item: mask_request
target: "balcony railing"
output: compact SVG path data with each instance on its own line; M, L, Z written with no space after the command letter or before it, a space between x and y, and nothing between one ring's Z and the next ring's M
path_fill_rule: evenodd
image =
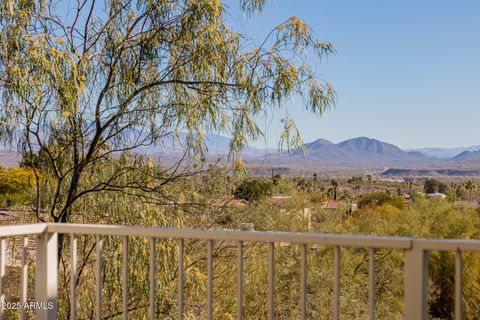
M301 266L300 281L301 291L299 304L301 319L307 319L307 247L313 245L333 247L334 253L334 282L332 314L335 320L340 319L340 272L342 247L360 247L369 249L368 288L368 311L369 319L375 319L375 250L384 248L399 249L405 252L404 311L405 319L412 320L427 319L428 277L428 262L429 250L455 251L455 319L460 320L462 316L462 251L480 251L480 240L444 240L321 234L219 230L209 230L131 227L102 225L62 224L46 224L18 225L0 227L0 304L5 302L4 286L5 280L6 250L5 240L10 237L23 237L21 255L20 278L20 298L22 305L27 302L28 277L27 256L28 236L35 236L35 302L42 308L36 308L35 320L57 319L58 255L58 234L64 234L71 237L70 245L71 257L70 319L76 319L77 240L77 235L92 235L96 237L96 319L102 319L102 264L103 238L107 236L122 237L123 251L122 289L123 295L123 319L128 319L128 237L148 237L150 245L149 276L150 295L149 304L149 319L156 319L155 283L156 267L155 240L160 239L176 239L178 243L178 308L179 320L184 318L184 239L192 239L204 241L207 248L207 311L208 319L213 319L213 249L216 241L228 241L237 244L237 319L243 319L243 287L244 242L262 242L269 245L268 264L268 319L275 319L275 247L280 243L287 243L299 245L301 249ZM26 318L25 310L20 309L21 320ZM4 318L4 309L0 308L0 319Z

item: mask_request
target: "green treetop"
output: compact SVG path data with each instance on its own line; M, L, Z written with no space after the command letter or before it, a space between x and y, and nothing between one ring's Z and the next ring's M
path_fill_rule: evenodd
M187 148L191 154L201 155L205 151L203 140L205 134L211 132L232 136L231 155L245 146L248 139L254 140L262 135L256 116L280 108L281 103L296 95L302 97L306 109L318 115L323 113L334 104L335 94L329 83L318 81L315 70L307 62L307 56L319 58L333 51L332 45L318 41L310 27L294 16L274 28L259 46L253 46L248 36L231 29L225 22L228 8L221 0L81 0L70 4L68 12L60 1L5 0L0 3L0 79L1 84L0 137L20 146L22 152L33 159L34 152L41 150L47 161L42 161L42 171L47 171L53 196L46 203L53 221L67 221L74 203L85 194L102 190L125 191L143 184L137 181L122 185L116 181L127 172L135 179L136 165L116 163L116 170L93 183L87 176L91 169L139 147L159 143L168 133L186 134ZM301 142L293 120L285 117L281 139L289 148ZM251 16L263 9L265 0L241 0L241 8ZM159 190L166 180L161 180L151 190ZM37 184L38 200L45 189Z

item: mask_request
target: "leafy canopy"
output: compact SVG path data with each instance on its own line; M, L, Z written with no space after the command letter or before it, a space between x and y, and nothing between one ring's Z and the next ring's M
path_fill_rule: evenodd
M427 179L424 184L424 189L426 193L433 193L437 192L442 193L446 193L448 190L448 186L444 183L436 179L430 178L431 179Z
M91 185L85 177L90 167L100 165L114 156L143 146L161 143L166 135L187 133L187 148L191 154L200 155L205 151L203 140L206 133L226 134L232 137L231 150L233 154L244 147L248 139L257 139L263 134L256 120L265 113L280 109L283 102L294 96L303 97L305 109L319 115L331 107L336 97L330 84L318 80L315 69L308 64L307 56L320 58L334 51L331 44L318 41L310 27L294 16L275 27L260 45L254 46L247 35L236 32L225 23L228 7L221 0L81 0L66 7L65 2L50 0L5 0L0 3L0 136L12 143L17 143L22 151L33 159L33 154L39 150L47 157L47 172L55 178L54 196L49 205L55 220L65 216L79 196L85 192L120 188L114 183L121 171L97 185ZM290 147L302 142L292 119L286 115L280 141ZM264 0L241 0L241 9L251 15L263 10Z
M259 201L273 194L273 184L272 180L268 179L247 179L242 182L234 191L234 195L235 197L249 201Z

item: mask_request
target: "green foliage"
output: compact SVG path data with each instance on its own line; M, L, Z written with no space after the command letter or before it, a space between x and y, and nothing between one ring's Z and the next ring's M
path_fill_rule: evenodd
M348 217L331 210L322 210L320 202L310 201L308 206L318 217L318 222L310 222L305 213L305 200L324 196L320 193L297 194L281 205L260 200L245 206L221 207L211 205L209 201L225 193L236 179L221 170L205 174L177 179L163 188L161 196L149 191L149 202L139 201L138 195L106 191L88 194L75 205L75 222L165 227L238 229L241 222L252 222L257 230L378 235L391 236L476 239L480 237L480 217L474 209L455 209L451 203L418 197L410 204L402 208L395 206L395 198L376 193L368 195L369 203ZM385 250L376 251L377 319L403 319L403 250ZM344 319L367 319L366 291L368 287L368 252L364 249L342 248L342 297L341 312ZM276 301L283 301L277 305L276 319L298 319L299 313L300 246L293 244L276 244ZM331 317L333 256L332 248L308 245L308 318L322 319ZM267 264L268 248L267 244L245 243L245 318L260 319L267 318L268 303L266 293L268 274ZM215 319L235 319L236 261L236 244L216 242L214 249L214 297ZM157 286L158 318L167 319L177 318L178 245L174 240L157 239ZM205 318L206 288L206 245L204 241L185 240L186 289L186 319ZM145 238L130 238L129 297L130 318L141 319L148 313L148 273L149 243ZM451 253L430 252L430 317L452 319L453 305L451 298L454 258ZM104 313L106 318L119 314L122 304L121 276L122 264L122 240L118 237L107 237L105 241L104 264L103 294L108 304L104 304ZM94 309L95 292L91 290L95 283L94 237L78 237L79 266L82 270L78 285L79 318L89 318L89 312ZM473 320L480 305L479 268L475 254L466 253L464 276L465 319ZM59 304L60 318L67 318L69 305L69 237L66 237L60 265ZM111 168L104 166L93 173L92 179L103 174L108 175ZM147 177L155 175L157 168L145 165ZM272 179L259 179L257 185L267 184L274 188ZM128 176L124 176L117 182L128 183Z
M277 174L272 177L272 181L275 186L278 186L282 181L282 176L279 174Z
M249 201L258 201L263 199L268 196L271 196L273 192L273 182L269 179L246 179L235 189L234 193L235 197Z
M273 189L273 194L286 195L293 195L297 192L295 187L288 178L281 178L279 179L275 177L272 181L274 186Z
M448 186L444 183L436 179L430 178L431 179L427 179L424 184L424 189L426 193L433 193L437 192L442 193L447 193L448 189Z
M54 0L36 1L0 1L0 138L21 147L22 154L28 154L23 164L45 172L46 188L38 188L40 197L34 205L38 211L46 208L54 222L69 222L74 203L89 193L105 189L134 193L132 186L152 188L132 179L137 175L144 178L133 151L138 148L184 138L186 155L199 159L205 159L205 133L219 133L233 137L230 146L236 169L242 170L241 158L236 155L248 142L262 136L259 116L283 107L283 102L296 97L302 100L305 110L320 116L334 105L336 97L332 86L318 77L315 60L334 52L332 44L319 41L308 25L293 16L275 26L259 46L255 46L248 35L233 29L226 20L229 15L235 15L226 3L218 0L200 1L187 0L157 1L126 0L110 1L76 1L67 11L62 3ZM293 118L287 116L282 120L283 126L279 143L290 149L303 144ZM88 177L95 168L120 157L123 153L130 153L131 159L126 167L116 161L117 168L101 181ZM261 11L266 0L241 0L241 9L250 15ZM126 185L112 184L111 180L118 180L123 174L129 177L131 183ZM32 155L32 150L41 149L38 156ZM155 189L164 186L165 179Z
M332 186L331 190L332 192L332 198L335 200L337 200L337 192L338 184L339 186L338 180L334 179L333 178L330 182Z
M21 168L11 168L9 169L0 169L0 206L8 207L28 204L31 198L30 194L33 189L33 186L35 182L35 177L32 170Z
M357 196L360 192L360 191L363 181L363 177L361 176L352 176L351 178L347 180L347 182L353 185L353 189L356 190Z
M50 163L48 155L44 149L40 149L37 153L31 152L24 152L22 156L22 160L20 161L19 166L23 168L38 169L44 171L48 171Z
M472 192L477 189L477 185L476 185L475 181L471 180L468 180L465 184L465 189L469 191L470 199L471 201L472 199Z
M475 190L477 187L476 182L472 180L468 180L465 184L465 189L470 190Z
M8 194L20 192L25 191L34 184L35 177L32 171L27 169L19 168L11 168L9 169L0 169L0 194Z
M309 200L314 203L319 203L323 202L328 199L327 195L325 193L318 191L316 191L309 194Z
M381 192L377 192L373 193L370 193L362 196L362 197L358 203L359 208L363 208L369 206L380 206L386 204L391 205L400 209L404 207L403 199L400 197L394 197L385 193Z
M306 193L311 192L313 187L312 180L301 177L297 178L297 177L293 179L293 183L295 184L295 188L300 192L302 192Z
M235 176L230 174L224 170L220 169L214 169L196 177L191 177L194 181L198 181L203 184L203 188L197 191L201 195L206 199L213 199L220 198L226 196L232 195L234 188L236 180Z
M362 209L349 219L349 227L342 231L346 233L355 233L379 235L413 237L422 238L443 238L478 239L480 235L480 217L474 209L455 209L451 203L434 199L428 199L417 197L413 203L401 210L391 206L379 206ZM454 252L444 253L433 251L430 256L430 298L429 311L432 318L452 319L454 307L452 299ZM480 288L476 279L480 276L476 254L464 253L465 266L464 277L464 286L465 311L464 315L465 319L477 319L476 312L480 303ZM404 257L400 255L394 257L400 264Z

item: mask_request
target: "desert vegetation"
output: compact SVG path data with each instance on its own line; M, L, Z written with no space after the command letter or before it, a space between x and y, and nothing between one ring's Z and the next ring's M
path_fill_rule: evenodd
M251 224L255 230L470 239L479 238L480 218L476 180L386 179L372 174L331 177L322 174L256 176L240 157L248 142L263 137L260 121L264 115L283 112L285 103L295 98L301 100L306 111L320 117L335 105L336 95L331 85L318 75L317 63L335 51L331 43L321 41L308 25L295 16L277 24L259 44L227 23L230 7L221 1L169 0L79 0L65 9L60 1L5 0L0 2L0 140L6 146L16 148L23 159L16 168L0 169L0 202L3 224L47 222L210 229L241 229L242 225ZM347 248L342 251L341 284L341 319L367 319L367 251ZM403 310L403 253L398 250L377 250L377 319L401 319ZM276 256L276 319L299 319L300 273L299 246L278 244ZM332 300L332 248L308 246L308 319L330 319ZM267 318L267 244L245 244L245 319ZM214 319L232 319L236 316L235 283L236 247L230 242L217 242L214 247ZM206 318L206 244L201 241L185 241L185 319ZM178 245L171 239L157 240L157 318L177 319ZM148 274L149 244L146 238L130 238L128 308L132 319L148 318ZM122 238L106 237L102 270L103 318L116 320L121 314ZM430 313L431 319L452 319L453 257L449 253L431 253ZM94 319L95 237L78 237L77 319ZM474 254L465 254L464 319L479 319L480 305L479 268ZM70 316L70 236L60 236L59 241L59 320ZM285 111L278 145L303 159L303 143L294 119ZM211 132L231 136L228 157L214 161L209 157L204 137ZM166 142L181 142L182 152L173 161L151 156L146 150L164 150ZM18 301L18 264L7 267L7 301ZM239 11L249 17L266 9L264 0L240 0ZM11 256L19 253L19 239L9 242ZM34 257L29 260L31 289ZM8 316L17 317L10 309Z
M453 192L447 199L428 198L425 192L431 182L415 182L412 190L409 183L378 180L374 177L363 177L360 188L348 179L324 179L317 175L309 177L289 177L278 175L267 178L250 176L219 168L211 167L203 172L172 181L162 189L162 197L154 197L148 189L143 195L103 191L88 195L74 207L74 222L128 225L231 229L239 229L242 223L253 223L255 230L288 231L467 239L478 238L480 227L480 211L471 207L456 207L454 193L459 191L456 184L446 187ZM379 250L376 254L377 262L377 314L379 319L401 319L403 310L403 253L398 250ZM362 249L343 249L342 254L342 316L347 319L367 319L366 292L367 288L368 252ZM331 311L333 283L333 253L331 248L310 246L308 250L308 298L309 318L328 318ZM291 319L299 317L299 307L300 248L295 245L277 246L276 265L277 272L276 315L279 319ZM267 244L247 244L245 266L245 318L267 318ZM236 245L216 242L214 253L215 273L214 290L216 319L234 319L236 310L235 291ZM197 319L206 316L206 244L201 241L185 241L186 277L186 318ZM158 276L157 290L158 316L167 319L176 318L177 280L177 242L166 239L157 242ZM430 260L430 315L436 319L451 319L453 310L452 300L454 256L448 253L432 252ZM129 258L132 262L130 270L130 317L141 319L148 313L148 272L149 244L146 239L131 238ZM122 250L120 238L108 237L105 244L105 257L103 290L106 301L103 312L109 318L115 318L121 311L122 292L121 287ZM94 237L81 237L78 244L81 263L78 284L79 318L93 318L95 276ZM480 271L475 262L478 257L474 254L465 254L465 319L476 319L480 303L477 281ZM67 318L69 311L69 238L65 237L60 266L60 318ZM32 221L36 220L35 212L20 206L31 201L30 192L35 186L24 181L15 190L1 191L16 199L22 199L16 208ZM145 176L163 173L164 168L145 161ZM328 199L333 200L333 187L338 194L337 209L326 208L322 205ZM95 175L110 174L102 167ZM461 199L470 200L470 194L465 191ZM461 189L467 191L465 180ZM309 214L305 216L305 208L309 208ZM358 208L352 211L352 203Z

